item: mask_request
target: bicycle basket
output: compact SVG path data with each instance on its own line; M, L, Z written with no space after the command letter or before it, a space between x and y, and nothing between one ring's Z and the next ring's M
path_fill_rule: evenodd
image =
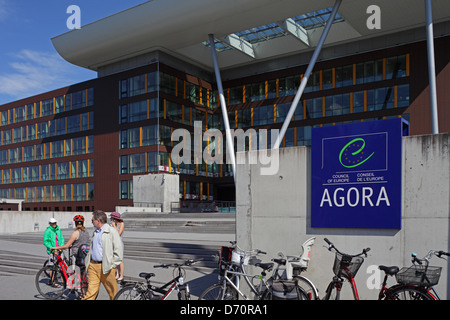
M240 252L236 250L235 249L232 253L232 263L239 265L240 265L241 261L241 257L243 260L243 265L247 265L249 261L250 257L250 256L245 254L244 252Z
M355 277L359 269L364 261L364 258L359 256L353 257L347 255L343 255L339 253L335 253L335 259L333 267L333 271L336 276L341 277L348 279Z
M399 284L408 285L412 285L430 287L438 284L442 268L438 267L429 266L426 271L426 274L424 271L425 268L421 266L413 266L409 267L405 267L400 270L396 275L396 279Z

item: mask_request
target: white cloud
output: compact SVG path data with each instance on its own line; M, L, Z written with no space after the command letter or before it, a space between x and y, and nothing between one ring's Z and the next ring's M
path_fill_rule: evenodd
M18 54L14 55L13 60L9 65L13 70L8 73L0 74L0 94L16 99L24 98L30 96L56 89L70 84L70 78L69 74L71 69L69 64L62 59L58 54L54 53L42 52L30 50L21 50Z

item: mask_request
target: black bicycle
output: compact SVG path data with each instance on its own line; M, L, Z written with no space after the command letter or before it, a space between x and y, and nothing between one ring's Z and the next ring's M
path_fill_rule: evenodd
M184 282L186 273L183 267L186 266L190 266L199 261L197 261L190 259L180 264L176 263L172 264L167 264L155 265L154 268L163 268L167 269L171 267L174 268L173 279L160 287L151 284L151 278L156 275L153 273L147 273L143 272L139 274L139 277L144 278L147 282L131 282L125 283L115 296L113 300L166 300L174 290L178 290L178 300L190 300L190 293L188 284Z

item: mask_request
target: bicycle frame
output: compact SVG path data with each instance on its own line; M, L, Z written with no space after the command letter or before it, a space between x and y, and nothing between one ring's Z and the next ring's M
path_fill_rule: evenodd
M158 288L153 286L151 288L152 291L163 294L163 298L162 296L161 300L166 300L175 289L179 288L180 284L181 285L179 280L183 278L181 277L183 276L179 275L162 286ZM164 289L167 287L169 287L168 291Z
M67 285L69 289L80 289L86 287L83 283L88 283L88 282L85 276L77 272L72 273L68 273L69 267L66 262L61 256L61 254L57 255L56 263L59 267L61 270L65 280L66 284ZM74 285L74 283L78 280L80 285ZM52 276L52 279L56 274L55 272ZM77 278L74 277L76 274Z
M223 283L225 287L228 282L239 294L241 296L246 300L250 300L250 298L244 293L239 289L239 280L237 281L237 285L226 275L231 274L232 274L244 277L252 292L259 297L262 295L261 288L262 290L263 283L266 287L267 285L267 281L261 276L259 276L260 280L260 286L259 290L255 288L255 287L248 278L249 277L255 277L255 275L253 275L247 274L245 270L243 265L241 265L242 272L229 270L229 269L226 270L224 275L223 277L224 279ZM225 290L223 290L223 294L225 294ZM238 277L235 279L239 279Z

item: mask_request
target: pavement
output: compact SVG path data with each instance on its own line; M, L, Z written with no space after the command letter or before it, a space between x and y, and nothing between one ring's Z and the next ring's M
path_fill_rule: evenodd
M205 260L191 267L186 268L186 281L190 287L192 299L196 299L207 287L217 282L216 263L211 256L220 249L222 245L229 245L229 241L235 240L235 233L208 233L206 229L201 232L179 232L183 230L158 231L158 227L147 230L126 230L123 235L124 247L125 280L142 281L137 275L141 272L152 272L156 274L154 284L158 285L169 281L172 277L173 269L157 269L152 266L157 264L179 262L189 259L201 259ZM43 232L26 233L9 235L5 234L0 235L0 300L44 300L35 287L35 275L47 258L46 251L42 243ZM108 300L109 298L102 285L97 300ZM64 229L63 234L66 242L73 230ZM172 292L169 300L177 300L176 292Z

